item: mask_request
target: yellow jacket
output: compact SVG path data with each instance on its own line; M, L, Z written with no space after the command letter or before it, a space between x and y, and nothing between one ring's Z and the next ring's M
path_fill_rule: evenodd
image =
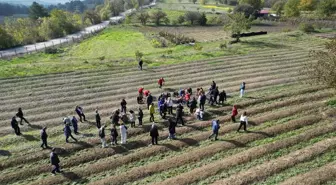
M152 105L150 105L149 108L149 112L150 114L154 114L155 112L154 106Z

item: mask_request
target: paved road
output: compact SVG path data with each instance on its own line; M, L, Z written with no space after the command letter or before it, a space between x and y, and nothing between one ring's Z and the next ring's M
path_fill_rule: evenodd
M34 44L22 46L14 48L3 50L0 51L0 58L6 58L18 55L21 55L29 53L38 51L51 47L63 44L65 44L73 42L87 35L98 32L104 29L108 26L110 22L114 22L116 24L120 23L120 21L125 19L126 15L127 15L137 10L134 9L130 9L120 14L120 16L111 17L110 20L102 22L102 23L88 27L79 32L74 34L68 35L64 37L51 40ZM156 1L153 1L151 4L143 6L142 8L146 8L154 6Z

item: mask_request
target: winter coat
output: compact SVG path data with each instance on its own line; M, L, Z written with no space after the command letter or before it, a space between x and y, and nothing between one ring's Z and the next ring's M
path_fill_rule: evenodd
M74 116L71 120L72 125L74 128L78 128L78 121Z
M53 152L50 154L50 156L51 164L53 165L57 165L61 162L60 161L57 154Z
M166 103L168 107L172 107L173 105L173 103L170 97L166 100Z
M176 111L176 117L181 117L183 112L183 106L179 105L178 104Z
M225 101L226 99L226 93L225 92L221 92L219 95L219 100L221 101Z
M119 115L116 113L115 112L113 116L111 116L112 122L113 124L117 124L119 120Z
M131 113L129 117L129 121L131 122L135 122L135 114L133 113Z
M100 122L101 121L101 117L100 117L99 113L96 113L95 117L96 121L96 122Z
M206 95L201 95L200 99L200 103L203 104L206 102Z
M122 100L120 104L122 107L126 107L127 103L124 99L123 102Z
M194 108L193 109L197 107L197 101L195 100L191 100L189 104L190 108Z
M46 140L48 136L45 130L43 128L41 131L41 138L42 140Z
M158 137L159 135L158 131L158 127L157 126L153 124L151 127L150 132L150 136L153 137Z
M241 84L240 89L241 90L245 90L245 84Z
M214 95L216 98L219 94L219 93L218 89L214 89Z

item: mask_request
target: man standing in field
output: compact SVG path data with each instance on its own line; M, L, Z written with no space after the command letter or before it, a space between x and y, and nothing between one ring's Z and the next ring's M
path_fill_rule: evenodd
M209 136L209 140L210 139L214 136L215 136L215 140L219 140L217 139L219 130L220 129L219 120L213 120L212 123L212 131L213 131L212 135Z
M66 137L66 143L68 143L68 138L70 137L77 142L77 139L73 137L71 133L71 129L69 124L65 124L65 126L63 130L64 130L64 133Z
M74 129L74 132L76 135L79 134L78 131L78 121L74 115L71 120L71 123Z
M121 108L121 112L122 112L126 114L126 107L127 103L124 98L123 100L122 98L121 104L120 102Z
M158 80L159 88L162 88L164 82L165 82L163 78L164 77L161 78Z
M240 87L240 98L242 98L245 92L245 82L243 82Z
M78 115L80 119L80 123L81 121L82 123L84 118L84 121L86 121L85 114L84 116L83 108L77 105L75 109L75 110Z
M54 175L56 175L56 172L61 173L59 164L60 162L60 161L57 154L56 155L56 150L57 149L53 148L51 153L50 156L51 163L53 167L53 169L51 173Z
M47 127L43 127L45 128L42 128L41 133L41 138L42 142L41 147L44 148L43 146L47 147L45 148L49 148L49 146L47 144L47 140L48 136L46 132Z
M147 105L148 111L150 106L153 102L153 97L149 92L147 99Z
M151 103L150 107L149 105L150 120L148 121L153 122L154 122L154 114L155 112L154 103Z
M102 144L102 148L103 148L107 147L106 143L105 134L105 128L106 126L105 125L103 126L99 129L99 136L101 140Z
M141 128L142 124L143 116L143 112L141 108L139 108L138 111L138 117L139 125Z
M111 131L111 145L117 145L117 138L118 134L115 126L113 123Z
M150 130L150 135L152 139L152 145L158 144L158 140L157 142L159 134L158 132L158 128L155 124L154 121L153 123Z
M23 125L22 122L23 119L29 126L31 124L28 122L29 121L25 119L24 116L24 115L21 108L19 108L17 113L16 116L20 118L20 124Z
M101 119L100 115L98 111L98 109L96 109L95 112L96 125L98 129L101 127Z
M21 135L20 129L18 124L19 124L17 121L15 116L13 116L11 121L11 125L14 130L16 135Z
M142 58L141 60L140 58L138 65L139 63L139 69L142 70L143 62Z
M224 104L224 103L226 100L226 92L223 90L219 95L219 104Z
M244 131L246 132L247 131L246 128L248 124L248 121L246 112L245 112L241 115L240 120L240 125L237 131L238 133L243 125L244 127Z
M184 125L183 116L182 118L183 111L183 107L181 103L177 106L176 113L176 125L180 120L181 122L181 124Z

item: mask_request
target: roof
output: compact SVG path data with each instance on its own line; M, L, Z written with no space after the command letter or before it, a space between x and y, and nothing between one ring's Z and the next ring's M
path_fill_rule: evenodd
M269 10L266 10L264 9L259 12L261 14L269 14Z

